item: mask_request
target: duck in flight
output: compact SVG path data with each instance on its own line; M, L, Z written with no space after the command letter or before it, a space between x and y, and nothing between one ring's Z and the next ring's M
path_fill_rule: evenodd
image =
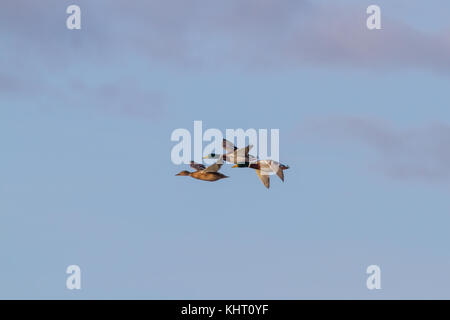
M222 159L209 167L205 167L204 165L191 161L190 167L197 171L192 172L184 170L179 173L175 176L189 176L196 179L206 181L216 181L221 179L228 178L228 176L218 172L223 164Z
M223 147L226 153L222 154L218 154L212 153L203 158L206 159L219 159L216 163L208 167L191 161L190 166L197 171L191 172L184 170L177 174L177 176L190 176L193 178L206 181L215 181L229 177L218 172L223 164L224 161L235 164L233 168L237 167L244 168L250 168L255 170L259 178L266 188L270 189L270 175L276 174L284 183L284 171L290 167L273 160L261 160L249 154L249 152L253 146L249 145L244 148L238 148L232 143L223 138Z
M235 164L232 168L239 167L243 167L255 169L258 176L266 188L270 189L270 178L269 176L275 173L284 183L284 175L283 171L290 168L289 167L278 162L271 160L258 160L253 162L247 163L239 163Z
M223 149L227 152L223 154L218 154L212 153L204 157L204 159L220 159L227 162L235 164L242 163L247 163L252 162L257 160L257 158L251 155L249 155L249 151L252 149L253 145L248 145L247 147L238 149L234 144L227 140L223 138Z

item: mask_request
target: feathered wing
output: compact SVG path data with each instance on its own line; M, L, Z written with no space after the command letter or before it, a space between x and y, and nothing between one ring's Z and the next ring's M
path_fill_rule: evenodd
M223 148L225 149L227 153L234 152L234 151L238 149L237 148L233 143L225 139L223 139Z
M233 154L235 162L236 163L242 163L249 162L249 151L253 148L253 145L248 145L247 147L239 149L236 149ZM253 156L250 156L252 158L252 162L255 158Z
M280 167L276 173L279 178L284 182L284 174L282 169Z
M275 161L270 161L270 169L277 174L277 175L284 183L284 175L283 171L281 167L281 164Z
M267 188L271 187L270 186L270 179L269 175L265 174L261 174L261 171L259 170L255 170L259 178L265 186Z
M204 169L203 172L215 172L219 171L221 167L223 164L223 162L221 158L220 160L215 163L212 165Z
M284 176L283 169L282 171L280 167L277 172L277 175L281 180L282 181L284 182Z
M251 162L255 162L259 159L258 158L252 155L248 155L248 161Z
M203 164L200 164L193 161L190 162L190 167L198 171L203 170L207 169L206 168Z

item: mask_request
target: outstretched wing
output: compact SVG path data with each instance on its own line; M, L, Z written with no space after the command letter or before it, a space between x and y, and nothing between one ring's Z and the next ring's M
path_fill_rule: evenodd
M223 139L223 148L228 152L226 153L233 152L238 149L237 148L233 143L225 139Z
M221 159L212 165L203 170L203 172L215 172L219 171L221 167L223 164L223 160Z
M193 161L190 162L190 167L198 171L201 170L203 170L207 168L202 164L197 163Z
M284 182L284 174L282 169L280 167L276 173L280 179Z
M272 172L275 172L280 179L284 182L284 174L280 163L275 161L269 161L268 163Z
M261 174L261 171L259 170L255 170L259 178L265 186L265 187L269 189L270 185L270 179L269 175L265 174Z
M255 162L259 159L258 158L252 155L248 155L248 161L251 162Z
M253 145L248 145L247 147L235 150L233 155L235 160L235 163L242 163L249 162L249 153L248 155L249 151L253 148ZM255 157L251 156L250 157L252 157L252 161L254 161Z

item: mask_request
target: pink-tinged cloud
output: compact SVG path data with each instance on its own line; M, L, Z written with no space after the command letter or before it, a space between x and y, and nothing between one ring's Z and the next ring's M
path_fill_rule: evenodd
M22 51L28 46L38 55L50 62L64 64L66 56L81 57L102 61L124 53L132 53L151 61L163 62L173 66L199 66L206 68L226 67L230 65L245 68L289 68L306 65L331 66L341 66L355 68L368 68L373 70L403 68L425 69L445 73L450 72L450 32L427 33L390 16L388 12L382 12L382 30L368 30L366 26L366 5L340 5L331 1L325 6L313 1L301 0L243 0L213 1L196 0L114 1L76 1L82 9L83 18L82 31L73 33L65 29L65 8L70 2L51 0L43 0L29 6L30 1L18 0L8 0L1 4L0 25L2 30L8 30L8 39Z
M117 64L125 60L165 68L197 68L213 70L217 68L260 69L283 70L306 66L358 68L366 68L374 71L410 68L450 74L450 34L445 32L432 34L423 32L383 13L382 30L367 30L365 7L334 4L323 6L314 1L300 0L244 0L210 1L201 0L107 1L79 0L75 2L82 8L82 29L77 31L67 30L65 26L66 8L73 1L51 0L32 1L26 0L3 0L0 11L1 67L0 89L4 92L20 92L20 97L53 94L54 78L63 83L71 83L72 77L68 69L106 69L112 66L114 70L123 71ZM160 114L165 105L161 95L151 88L132 86L121 80L121 75L117 75L112 84L97 84L98 92L89 87L86 93L101 105L133 114ZM117 89L105 95L103 86L111 85ZM39 92L28 89L38 84L40 88ZM147 107L147 101L156 101Z
M339 7L331 6L320 10L315 10L313 14L308 17L303 26L294 32L291 48L291 58L325 65L334 65L357 68L361 67L377 70L381 68L390 69L402 68L425 69L446 73L450 72L450 32L441 32L433 34L428 34L402 22L391 18L386 13L383 17L381 30L367 30L366 21L367 16L362 14L364 8Z
M441 72L450 72L450 32L428 34L383 13L382 30L368 30L366 26L367 15L364 6L340 6L334 3L322 7L312 1L290 0L231 0L221 3L216 2L172 0L163 2L156 1L140 2L136 5L118 1L114 10L120 10L123 24L123 39L127 38L124 33L133 35L125 41L129 46L138 50L149 58L202 66L235 65L247 68L288 68L307 65L330 66L341 66L353 68L385 69L406 68L425 69Z
M307 65L332 66L341 66L355 68L370 68L378 70L382 68L405 68L425 69L441 72L450 72L450 32L428 34L383 13L382 30L368 30L366 26L367 15L364 6L341 6L332 3L326 6L320 6L312 1L286 0L282 1L272 0L231 0L224 3L199 1L186 2L173 0L164 2L140 2L138 6L133 6L120 2L122 16L125 22L123 31L135 35L130 39L129 46L138 48L142 53L153 59L168 59L203 65L240 65L246 68L288 68Z
M442 123L436 123L417 128L399 129L389 122L378 119L355 117L329 117L311 119L298 127L297 136L303 141L311 141L317 144L323 144L326 148L326 143L343 144L356 143L372 150L375 157L369 164L393 179L414 180L432 182L450 182L450 125ZM349 153L350 158L356 154ZM357 153L360 149L356 148L354 152Z

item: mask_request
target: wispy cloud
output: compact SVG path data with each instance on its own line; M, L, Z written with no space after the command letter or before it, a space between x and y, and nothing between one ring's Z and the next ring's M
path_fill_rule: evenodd
M320 144L325 142L338 144L347 143L359 143L373 151L375 157L371 165L391 178L406 180L414 180L432 182L450 182L450 125L443 123L435 123L421 127L402 129L396 128L392 123L378 119L355 117L329 117L312 119L299 126L297 134L302 141L313 141ZM349 158L355 154L348 154Z
M84 5L82 10L83 30L79 32L67 30L65 25L66 13L64 9L74 1L62 1L46 0L34 2L20 0L8 1L1 4L0 19L0 36L3 40L0 46L0 92L4 94L2 98L23 102L27 104L52 104L59 107L70 106L81 108L88 108L147 119L158 120L165 114L166 104L165 94L141 78L135 78L128 68L135 55L129 55L120 48L120 39L112 40L110 35L114 33L110 25L102 25L101 1L97 3L82 1L76 2Z
M119 72L128 68L118 66L117 62L132 61L159 67L205 69L226 68L283 70L306 66L361 68L373 70L396 70L400 68L409 68L450 74L450 44L448 32L426 33L383 13L383 30L369 31L365 24L366 15L364 6L334 4L326 6L308 0L232 0L219 2L199 0L135 1L76 0L82 9L82 30L70 31L65 28L66 7L74 1L46 0L39 1L17 0L4 0L0 12L0 35L3 41L0 45L0 90L19 93L21 98L46 93L51 96L57 78L62 83L82 82L88 76L69 70L109 69ZM132 86L121 80L122 75L118 73L95 86L84 84L84 90L100 104L138 114L159 114L164 105L156 88L141 86ZM153 110L144 103L155 101ZM128 107L116 107L122 100ZM40 88L38 93L32 90L38 84ZM112 84L116 88L104 94Z
M374 31L366 28L365 5L340 5L331 3L325 6L313 1L301 0L231 0L223 2L170 0L164 1L77 1L83 12L83 29L79 32L71 32L65 29L65 8L69 1L43 0L29 5L29 1L19 0L8 0L3 3L0 18L2 30L8 30L9 39L14 39L13 44L23 49L27 46L36 50L35 54L47 57L54 63L58 62L58 57L89 55L91 59L105 59L127 52L136 54L149 60L179 65L214 67L218 65L232 65L244 67L271 67L276 68L309 65L328 66L332 65L356 68L403 68L426 69L446 73L450 72L450 49L449 32L426 33L383 12L383 29Z
M352 68L386 69L409 68L430 70L438 72L450 73L450 49L449 32L427 33L383 13L383 30L367 30L365 7L361 5L356 6L331 4L324 6L311 1L299 0L246 0L231 0L220 4L216 2L170 0L132 3L118 2L110 8L112 12L120 11L122 29L118 35L131 48L135 48L149 58L202 66L235 65L247 68L288 68L307 65L332 66L342 66Z

